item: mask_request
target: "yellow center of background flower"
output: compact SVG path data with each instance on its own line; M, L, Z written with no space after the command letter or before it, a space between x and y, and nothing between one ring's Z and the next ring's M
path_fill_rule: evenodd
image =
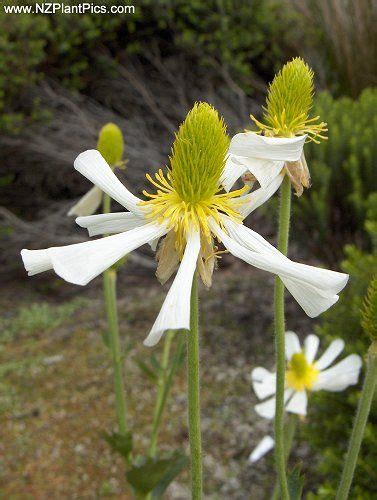
M285 376L286 385L290 388L296 391L302 391L306 389L310 390L317 379L320 371L316 369L314 364L308 363L306 359L304 354L301 352L293 355L289 363Z

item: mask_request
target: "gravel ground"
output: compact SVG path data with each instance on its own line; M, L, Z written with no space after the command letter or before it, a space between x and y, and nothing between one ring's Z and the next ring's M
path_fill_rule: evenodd
M56 327L33 331L23 331L22 327L0 346L0 364L3 368L1 450L1 487L4 498L130 498L124 479L123 462L110 452L99 433L112 429L114 418L111 368L107 351L102 341L102 334L106 326L99 279L86 289L77 289L50 276L14 283L6 288L1 302L2 316L9 322L14 314L14 303L25 304L47 301L54 307L66 303L74 303L74 310ZM253 410L255 399L250 387L249 377L251 369L259 364L273 368L272 300L273 296L273 278L225 255L211 290L200 290L202 421L206 499L228 499L267 498L273 483L272 461L268 458L251 467L246 461L253 446L271 429L270 424L257 416ZM126 361L125 376L132 428L137 450L143 451L147 447L155 392L153 385L138 368L136 359L149 359L150 351L141 344L163 299L166 287L160 287L152 277L128 274L125 268L119 274L119 310L123 343L130 348ZM183 447L188 451L186 419L186 377L183 367L177 376L166 411L160 437L160 448L166 450ZM289 328L308 334L308 321L294 302L288 299L287 312ZM169 488L167 499L189 499L186 471ZM154 349L159 356L161 345Z

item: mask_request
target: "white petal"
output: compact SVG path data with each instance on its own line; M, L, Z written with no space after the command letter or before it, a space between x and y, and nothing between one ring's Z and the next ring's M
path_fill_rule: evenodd
M295 279L300 283L302 288L308 285L311 298L318 288L321 292L318 297L322 306L324 301L328 305L335 303L327 298L333 295L344 287L348 279L348 275L293 262L279 252L273 254L271 250L264 253L249 250L250 242L245 239L245 243L243 246L226 234L215 221L210 221L211 231L222 241L224 245L232 254L250 264L260 269L276 274L282 278ZM243 233L249 232L251 237L255 238L248 228L242 229L240 224L240 234L239 238L243 238ZM300 297L294 296L301 306Z
M343 340L339 338L332 341L320 358L316 361L315 365L318 370L323 370L332 364L332 363L339 355L343 351L345 344Z
M164 225L149 224L126 232L93 241L84 242L63 247L52 247L45 250L37 250L33 251L23 250L22 254L25 264L29 267L32 274L53 268L58 275L67 281L79 285L85 285L90 281L131 251L159 236L166 234L167 230ZM41 267L36 271L35 266Z
M292 413L302 415L306 415L307 411L307 396L306 391L298 391L293 394L293 395L286 407L286 411Z
M231 189L234 184L248 169L246 165L243 165L236 161L234 156L228 156L224 169L221 180L222 185L223 185L225 190L228 191Z
M250 454L248 460L252 463L256 462L257 461L265 455L271 450L274 448L275 444L274 439L270 436L265 436Z
M148 336L144 341L144 345L149 346L153 346L158 342L165 331L181 329L190 330L190 300L193 277L195 272L200 249L200 236L198 231L193 231L189 234L183 258L173 283L168 293L157 318Z
M232 138L229 149L229 153L235 155L243 157L264 159L269 160L295 161L300 159L303 148L307 135L290 138L285 138L267 137L251 132L237 134Z
M102 201L103 194L100 188L94 186L82 197L79 200L75 205L71 207L67 214L69 216L75 215L76 216L85 216L93 214L97 210L100 205Z
M285 335L285 350L286 360L290 360L295 353L297 353L301 352L301 348L299 339L298 338L297 334L291 331L287 331Z
M23 262L25 268L29 276L30 276L52 269L52 262L47 250L32 250L24 249L20 251Z
M290 278L281 278L285 286L308 316L312 318L316 317L328 309L339 300L339 296L330 292L329 293L307 283L304 283L296 279Z
M279 175L265 188L260 188L248 194L241 197L244 202L243 206L236 208L244 217L246 217L264 203L269 200L272 195L277 191L281 184L284 178L284 175Z
M221 219L230 237L232 238L241 245L252 251L264 254L266 253L270 253L281 256L281 253L272 245L260 235L254 231L242 224L237 223L227 216L223 215Z
M259 183L261 187L265 189L281 174L284 167L284 161L280 160L271 160L259 158L249 158L238 156L232 156L233 165L237 165L237 170L245 170L253 174Z
M304 346L305 356L308 363L312 364L315 358L319 345L319 338L317 335L311 334L306 337L306 338L304 342Z
M276 400L275 396L261 403L257 404L254 408L257 413L264 418L269 419L270 419L274 418L275 414L275 408ZM284 402L286 403L293 393L293 389L286 389L284 393Z
M105 234L109 234L123 232L139 227L147 223L147 220L130 212L121 212L117 213L113 213L93 215L84 217L78 217L75 222L80 226L88 229L89 236L93 236Z
M332 367L319 373L317 380L311 390L320 390L322 389L335 392L344 390L346 388L351 385L355 385L358 381L360 371L362 364L361 357L353 353Z
M132 212L141 216L145 213L139 205L141 200L132 194L119 180L115 175L111 168L102 156L97 150L87 150L79 155L74 162L74 168L102 190L123 206Z
M270 372L262 367L258 367L252 370L251 376L252 384L254 390L256 394L259 399L263 399L272 395L275 394L276 386L276 374Z

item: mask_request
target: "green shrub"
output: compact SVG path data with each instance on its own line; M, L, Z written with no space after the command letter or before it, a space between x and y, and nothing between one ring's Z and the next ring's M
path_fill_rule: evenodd
M210 67L212 71L228 81L252 90L252 76L256 73L272 77L274 66L284 57L289 57L285 48L290 21L282 14L279 1L273 0L211 0L205 2L201 0L140 0L135 7L135 14L111 15L99 15L91 14L79 15L57 14L53 15L9 14L0 17L0 116L0 128L8 132L18 132L21 126L35 118L35 105L19 100L23 92L43 77L51 77L73 89L87 90L97 78L114 74L111 58L118 62L124 54L138 55L145 63L150 54L158 50L162 58L177 54L189 61L193 66ZM22 5L35 3L23 0L12 3ZM124 1L110 1L102 4L115 5ZM65 5L78 3L66 1Z
M358 400L358 393L353 387L339 394L324 391L313 395L309 410L307 425L303 426L304 439L308 442L312 450L318 452L319 460L313 464L307 477L317 476L317 484L323 484L312 498L327 500L335 497L336 488L340 479L341 472ZM371 341L360 325L362 303L372 276L377 275L377 246L369 253L363 252L354 245L348 245L345 249L346 259L342 265L343 270L350 274L350 281L345 290L341 293L339 303L325 314L322 323L317 329L316 333L327 342L336 337L341 337L346 341L346 353L356 352L365 356ZM350 499L371 500L377 496L377 488L374 475L377 468L377 434L376 430L377 414L377 405L375 400L367 426L356 470ZM372 240L376 241L377 231L369 223L372 219L365 224L370 230ZM375 215L377 208L377 202L368 213L369 217ZM375 203L377 199L374 195Z
M370 240L364 228L364 222L371 200L377 190L377 178L375 168L375 160L377 153L377 144L375 138L377 134L377 89L366 89L356 101L345 97L335 100L327 92L317 95L314 113L320 115L322 119L328 122L328 141L323 141L320 145L308 144L305 150L312 178L312 188L308 190L293 204L296 214L297 234L302 234L307 242L307 234L315 252L330 261L340 258L344 242L357 242L369 244Z

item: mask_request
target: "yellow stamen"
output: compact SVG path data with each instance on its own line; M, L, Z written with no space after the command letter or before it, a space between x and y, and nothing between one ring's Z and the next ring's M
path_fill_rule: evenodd
M301 352L293 355L289 363L285 376L286 385L290 388L296 391L302 391L306 389L310 390L317 379L320 371L316 369L314 364L308 363L304 354Z
M250 189L246 186L238 190L227 193L222 193L222 187L219 186L218 191L206 199L199 200L194 202L183 201L177 192L169 181L169 172L165 178L161 169L155 176L156 180L147 173L146 177L157 189L157 193L153 194L143 191L143 194L150 199L140 203L145 207L147 219L157 220L160 223L167 222L169 229L174 229L176 236L176 248L181 258L184 250L189 229L191 225L202 234L200 235L209 242L211 241L211 233L209 225L209 219L211 218L223 228L223 224L221 219L221 215L226 215L236 222L242 222L243 217L237 210L244 202L238 198Z

